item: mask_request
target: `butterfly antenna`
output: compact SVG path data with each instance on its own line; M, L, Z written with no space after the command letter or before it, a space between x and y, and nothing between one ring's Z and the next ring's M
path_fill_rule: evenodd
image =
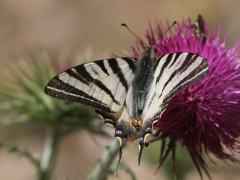
M124 23L123 23L120 25L126 27L129 31L131 33L143 43L148 47L148 46L143 40L130 30L130 28Z
M163 37L163 35L171 29L177 22L178 21L174 21L171 26L158 37L154 42L151 47L153 47L155 45L156 41Z

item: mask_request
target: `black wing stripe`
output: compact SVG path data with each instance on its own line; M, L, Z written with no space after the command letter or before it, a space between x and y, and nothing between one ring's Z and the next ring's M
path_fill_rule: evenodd
M114 96L110 90L110 89L105 86L102 82L98 80L93 78L90 73L85 69L87 68L82 67L80 70L82 71L79 71L79 69L75 69L79 76L84 77L87 81L92 82L102 90L106 92L105 93L109 95L113 101L115 103L119 105L120 105L120 102L117 101L114 97ZM95 73L96 75L97 73L97 71L93 68L90 70ZM69 72L67 71L66 71L67 73Z
M106 92L105 93L109 95L113 101L114 102L119 105L120 105L120 102L119 102L115 99L113 94L112 93L101 81L97 80L96 79L94 83L102 90Z
M93 97L88 95L88 94L69 85L65 83L64 84L62 80L55 78L51 80L46 87L45 92L47 94L54 97L69 101L79 102L83 104L91 106L95 108L103 110L107 112L111 112L111 109L108 107L103 103L97 99Z
M197 82L207 75L209 73L209 69L207 63L203 61L199 66L200 67L197 67L177 84L176 85L168 95L164 98L163 103L167 102L175 95L183 89ZM201 71L198 70L201 69Z
M86 69L86 67L82 66L80 67L82 68L72 68L75 69L76 73L80 74L78 75L80 76L87 80L89 82L93 82L95 80L89 73Z
M176 71L174 71L164 85L162 91L164 91L164 90L170 81L174 78L177 73L177 69Z
M98 65L102 70L105 74L109 75L109 74L104 64L104 61L106 60L101 60L99 61L95 61L94 63Z
M185 65L180 67L179 70L180 73L185 72L187 68L191 66L197 59L199 56L192 54L193 55L189 58L190 57L186 57L190 59L186 59L186 64Z
M130 68L133 72L134 74L136 67L134 62L137 60L133 58L122 58L123 60L127 62Z
M197 56L194 57L196 58L191 58L195 55L191 53L188 53L181 66L177 69L179 72L184 71L184 69L188 68L193 62L194 64L194 62L197 58ZM191 62L190 64L188 63Z
M70 76L78 80L87 85L89 85L89 82L85 79L78 73L76 71L73 67L72 69L67 70L66 73ZM58 76L62 76L60 75L62 74L58 75Z
M157 62L154 69L155 69L155 72L157 67L158 67L159 63L163 58L167 56L167 57L163 65L162 66L161 70L157 78L156 82L157 84L162 75L166 67L167 67L171 60L172 54L168 54L168 55L161 56L157 58Z
M174 59L172 61L171 65L169 66L170 69L174 63L174 64L182 53L174 53L175 56ZM172 60L170 58L172 58L172 56L168 58L167 60L170 61ZM169 60L168 59L169 59Z
M124 87L127 92L128 90L128 84L118 64L116 59L110 59L108 62L109 66L112 70L114 73L115 74L116 74L119 79L121 83Z
M165 60L165 61L163 65L163 68L166 68L171 61L171 59L173 55L173 53L169 54L168 54L157 57L156 62L154 69L155 71L158 66L161 60L162 62L164 58Z

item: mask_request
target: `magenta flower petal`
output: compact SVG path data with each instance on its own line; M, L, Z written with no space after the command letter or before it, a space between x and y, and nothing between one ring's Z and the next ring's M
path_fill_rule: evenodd
M225 45L227 40L228 34L225 35L223 41L219 43L220 31L219 27L213 34L210 30L205 22L206 39L198 38L192 28L190 18L180 23L163 35L155 45L158 55L176 52L189 52L201 55L208 61L210 69L209 75L199 82L187 88L170 100L168 108L163 114L161 118L154 126L158 131L158 135L154 137L151 141L162 139L169 136L175 142L180 141L182 145L187 146L197 168L201 167L206 171L203 159L201 157L203 152L208 153L212 153L217 157L221 159L226 159L234 162L238 161L233 156L233 152L240 149L239 144L237 140L240 135L240 50L240 41L230 49L226 49ZM137 41L137 48L133 48L133 52L136 57L139 54L140 50L148 48L141 41ZM157 38L166 30L161 23L158 23L154 32ZM150 44L154 44L154 38L151 31L147 31L146 36ZM231 155L224 152L224 146L229 149L232 153Z

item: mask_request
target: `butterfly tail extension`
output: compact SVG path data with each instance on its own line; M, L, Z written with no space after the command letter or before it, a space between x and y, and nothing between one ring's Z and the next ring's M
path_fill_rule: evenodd
M158 116L154 117L151 121L148 121L148 123L145 123L142 130L142 134L139 139L139 149L138 164L140 166L142 154L144 149L144 147L148 147L149 145L149 143L147 141L147 136L152 134L152 126L154 123L155 122L159 120L160 118L159 114Z
M105 124L109 125L114 128L115 128L115 138L119 140L120 145L119 150L119 155L118 166L120 162L122 157L122 148L124 140L125 139L129 137L133 134L133 129L130 125L128 121L121 120L121 117L120 119L115 117L114 114L103 112L105 111L95 110L96 113L103 119Z
M139 145L139 149L138 162L139 167L140 165L141 159L144 147L144 136L141 136L139 139L139 143L138 147Z

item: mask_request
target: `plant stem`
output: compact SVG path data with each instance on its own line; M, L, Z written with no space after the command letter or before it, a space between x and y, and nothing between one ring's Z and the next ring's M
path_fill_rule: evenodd
M55 163L57 158L60 141L61 137L61 133L59 128L57 127L51 126L49 131L47 139L45 143L42 157L40 165L39 174L39 180L50 180L52 177L53 172Z
M90 175L90 180L101 180L106 179L109 168L114 160L119 151L119 141L116 139L107 147L105 152L99 161L99 162Z

